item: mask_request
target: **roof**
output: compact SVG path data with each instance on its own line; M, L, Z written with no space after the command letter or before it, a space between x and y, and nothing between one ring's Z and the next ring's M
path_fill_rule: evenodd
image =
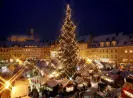
M78 42L88 42L89 38L89 35L84 35L86 36L79 36L78 38Z
M101 42L109 42L116 41L117 42L117 46L132 46L133 44L133 34L128 34L130 35L126 34L125 34L121 32L121 33L116 34L116 33L104 35L99 36L95 36L92 41L92 44L97 44L97 46L100 46L98 44Z
M7 41L1 42L0 43L0 47L12 47L16 46L23 47L27 47L31 46L34 47L35 46L40 47L49 46L45 43L40 41L29 40L31 41L18 42Z

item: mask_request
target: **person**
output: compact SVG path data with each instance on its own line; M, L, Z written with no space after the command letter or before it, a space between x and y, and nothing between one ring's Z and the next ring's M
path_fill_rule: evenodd
M60 83L58 93L61 98L63 98L63 85L61 84Z
M54 88L53 86L53 91L50 92L50 96L53 97L55 97L58 93L59 87L58 83Z
M32 98L39 98L39 93L35 87L32 91Z
M80 97L79 94L80 93L78 89L78 83L75 82L75 93L76 91L75 95L76 93L75 98L79 98Z
M42 98L48 98L48 91L45 89L43 89L42 94Z

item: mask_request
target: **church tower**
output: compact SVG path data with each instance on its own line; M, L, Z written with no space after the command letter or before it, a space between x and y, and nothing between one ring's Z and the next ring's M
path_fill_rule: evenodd
M30 30L31 40L34 40L34 29L32 27Z

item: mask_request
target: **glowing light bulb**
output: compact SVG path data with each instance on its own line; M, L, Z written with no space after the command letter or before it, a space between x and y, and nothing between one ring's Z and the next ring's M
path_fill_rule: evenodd
M72 80L72 77L70 77L69 80Z
M5 84L5 88L8 89L11 85L9 81L6 81Z

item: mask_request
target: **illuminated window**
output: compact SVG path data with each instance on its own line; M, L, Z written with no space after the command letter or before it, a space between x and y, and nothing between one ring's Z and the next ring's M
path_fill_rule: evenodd
M129 60L132 61L132 59Z
M106 42L106 46L109 47L110 46L110 42Z
M104 47L104 42L100 42L100 47Z
M53 58L57 57L57 51L51 51L51 57Z
M128 61L128 59L124 59L121 61L126 62Z
M125 54L126 53L129 51L125 50Z
M133 50L128 51L131 53L133 53Z
M111 44L112 46L116 46L116 41L112 41Z

